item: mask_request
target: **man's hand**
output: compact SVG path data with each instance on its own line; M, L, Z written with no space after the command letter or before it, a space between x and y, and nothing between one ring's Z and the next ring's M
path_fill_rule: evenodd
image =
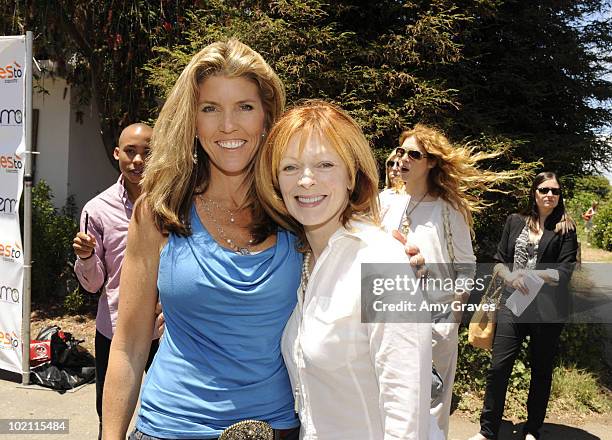
M155 323L155 331L157 335L161 338L165 330L165 321L161 304L158 300L155 311L156 316Z
M96 242L95 238L90 234L86 234L82 232L78 232L73 241L73 248L76 255L81 259L86 259L90 257L93 253L95 248Z

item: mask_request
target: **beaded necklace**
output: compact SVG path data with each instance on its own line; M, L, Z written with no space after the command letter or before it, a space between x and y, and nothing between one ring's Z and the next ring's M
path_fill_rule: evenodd
M301 288L302 300L304 300L307 286L309 280L310 274L309 270L312 253L311 251L307 251L304 255L301 276Z

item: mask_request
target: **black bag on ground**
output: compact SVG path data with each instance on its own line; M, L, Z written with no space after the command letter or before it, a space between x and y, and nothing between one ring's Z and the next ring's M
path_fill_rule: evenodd
M69 332L63 332L57 325L43 328L37 337L38 341L50 340L51 352L51 360L43 364L30 369L32 382L60 391L64 391L91 382L95 379L95 361L93 356L84 348L79 345L84 340L77 340Z

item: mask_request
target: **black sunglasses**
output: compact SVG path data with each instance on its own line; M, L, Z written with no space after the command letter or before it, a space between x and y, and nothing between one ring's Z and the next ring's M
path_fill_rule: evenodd
M406 153L407 156L414 160L421 160L423 157L427 157L427 154L421 152L417 150L407 150Z
M403 156L405 153L405 149L402 147L396 147L395 152L396 155Z
M558 196L561 194L561 190L560 188L540 187L536 189L540 194L545 195L549 193L551 191L554 196Z
M398 167L400 165L400 161L390 160L386 162L386 166L389 168Z

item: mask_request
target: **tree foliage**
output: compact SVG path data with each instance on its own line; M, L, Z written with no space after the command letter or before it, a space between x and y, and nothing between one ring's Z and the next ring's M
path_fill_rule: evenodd
M492 248L501 219L524 199L529 174L544 167L572 177L612 162L611 142L599 132L612 122L612 87L605 75L611 72L612 25L606 18L611 0L581 0L576 2L500 0L361 1L281 0L202 0L195 2L176 0L149 1L33 0L29 2L12 2L0 14L0 30L10 34L25 28L35 30L37 57L57 60L72 83L80 87L84 99L91 97L98 103L107 153L111 153L119 128L136 120L154 119L163 98L191 56L211 41L236 36L260 52L285 81L290 104L304 98L322 98L338 103L359 121L380 160L396 145L400 131L418 122L432 123L445 131L456 143L468 143L483 151L504 150L504 155L484 165L493 169L521 169L524 179L503 188L509 195L485 194L494 206L477 219L477 232L486 254Z
M184 12L198 3L180 0L153 2L142 0L131 1L55 0L5 1L0 16L0 35L20 34L29 29L34 33L34 50L36 59L50 59L57 64L59 72L75 88L81 104L86 104L93 100L97 105L105 149L110 162L116 167L112 154L120 130L131 123L146 119L157 102L153 90L148 86L141 67L151 58L151 50L155 46L172 44L178 40L184 27Z
M577 178L575 181L575 191L588 192L596 194L599 199L603 199L607 198L610 193L612 189L610 182L606 177L599 175L587 175Z
M449 66L460 64L464 59L458 36L462 29L470 25L483 8L489 10L494 6L486 2L474 2L468 7L458 9L455 2L376 2L358 6L356 2L339 1L331 5L311 0L296 2L277 1L266 3L244 1L237 4L213 0L205 3L206 8L188 15L189 27L185 34L185 43L156 49L157 56L145 67L150 73L150 82L162 96L166 94L193 53L211 42L233 36L240 39L261 53L279 74L286 85L289 103L294 103L306 98L318 97L335 102L351 113L364 129L378 158L384 158L390 149L396 146L399 133L416 122L434 123L453 135L454 122L450 117L460 106L458 91L448 86L449 80L442 74ZM501 150L506 153L485 165L494 169L520 169L523 176L527 177L537 164L523 162L520 157L511 155L515 142L508 137L475 131L461 133L455 140L460 142L469 141L473 147L489 151ZM499 209L490 209L485 220L477 223L481 237L497 235L498 231L488 229L507 213ZM501 188L519 194L526 185L526 178ZM480 240L484 245L482 253L490 253L495 240ZM495 203L499 194L483 195Z
M570 2L543 0L528 2L516 0L498 1L493 11L483 11L460 34L464 58L463 62L450 66L445 74L450 84L459 91L460 109L452 115L457 127L467 134L476 131L504 135L521 142L517 151L524 161L542 160L544 168L555 170L563 175L593 171L598 165L612 163L612 149L609 138L600 135L601 128L612 126L612 112L610 108L612 85L604 76L609 73L612 60L612 24L608 18L612 12L609 1L585 0Z

